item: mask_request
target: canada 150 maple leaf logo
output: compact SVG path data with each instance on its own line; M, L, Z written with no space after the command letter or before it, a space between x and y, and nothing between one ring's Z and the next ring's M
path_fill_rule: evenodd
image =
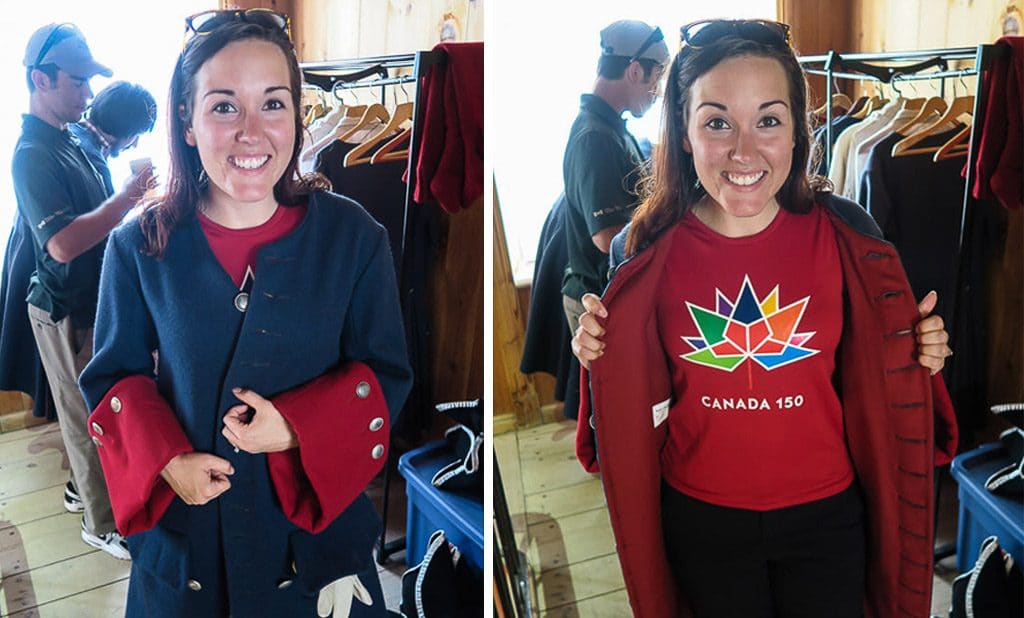
M732 373L747 358L770 371L811 356L820 352L804 346L817 332L796 333L810 298L806 297L785 307L779 308L779 287L777 286L763 299L758 298L748 276L745 276L742 287L735 300L730 300L716 287L716 310L711 310L686 301L686 305L701 337L681 337L694 351L680 356L687 361Z

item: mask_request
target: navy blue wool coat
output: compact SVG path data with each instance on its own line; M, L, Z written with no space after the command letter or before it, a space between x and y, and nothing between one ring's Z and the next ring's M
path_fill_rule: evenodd
M359 573L376 601L372 608L355 601L352 615L383 615L384 608L370 550L382 524L362 490L386 460L387 432L410 390L411 378L387 233L359 205L334 193L313 193L302 223L287 236L259 249L247 310L236 308L238 288L216 259L195 216L181 222L171 235L163 260L142 254L143 236L134 220L115 230L106 249L95 332L95 353L79 382L91 411L91 432L100 452L119 529L128 536L133 562L127 612L128 616L313 616L318 590L342 576ZM238 402L231 388L246 387L272 400L297 433L299 448L272 454L237 453L221 433L225 412ZM204 506L189 506L176 497L158 473L173 456L191 450L212 453L232 463L231 489Z

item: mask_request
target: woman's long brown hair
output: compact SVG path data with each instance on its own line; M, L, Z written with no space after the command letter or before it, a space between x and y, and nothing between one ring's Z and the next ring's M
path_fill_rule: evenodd
M726 59L739 56L752 56L769 58L778 61L787 75L794 126L794 148L790 173L776 196L781 207L794 212L810 211L817 193L828 190L828 179L808 175L808 162L812 155L812 140L810 122L807 112L807 83L803 72L792 49L757 42L732 36L726 36L700 49L684 48L674 59L669 70L664 98L661 141L654 150L648 175L641 181L641 193L644 199L633 215L626 241L626 256L632 255L653 243L657 238L685 215L706 193L698 179L692 155L683 149L683 139L687 133L692 86L697 79Z

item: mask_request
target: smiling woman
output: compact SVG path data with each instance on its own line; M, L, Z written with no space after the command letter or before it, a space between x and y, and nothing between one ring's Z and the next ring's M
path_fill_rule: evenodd
M865 615L928 615L929 598L907 590L928 590L932 577L931 504L913 512L895 507L909 495L928 496L932 490L932 467L955 453L956 424L941 375L927 376L949 353L940 317L925 318L935 298L915 308L904 273L871 218L857 205L831 195L824 179L806 173L810 151L806 81L789 42L788 25L760 20L714 20L682 26L683 44L667 72L661 143L655 153L645 195L627 230L612 242L614 273L601 299L588 293L572 349L590 372L579 415L577 455L590 472L601 471L626 585L635 614L649 616ZM878 411L898 407L912 391L922 413L906 425ZM900 385L878 390L872 378L889 362L903 363ZM916 332L918 337L897 342L888 332ZM866 265L865 255L886 256L885 262ZM882 310L873 304L878 298L895 299Z
M184 115L191 118L191 125L185 129L185 142L197 149L209 182L209 190L200 207L206 217L229 228L245 228L264 223L278 207L273 192L274 184L283 176L296 141L295 113L289 75L281 50L272 43L255 40L242 40L230 44L202 67L196 76L195 106L186 105Z
M79 380L90 409L91 433L99 451L118 528L126 535L133 559L126 615L156 617L242 615L311 616L326 608L355 618L387 615L371 550L381 522L363 490L387 460L388 430L409 392L411 379L387 233L356 203L328 191L324 177L297 175L301 129L299 68L283 15L267 11L216 11L188 38L171 79L170 166L167 192L146 205L138 221L121 226L110 237L101 281L94 355Z

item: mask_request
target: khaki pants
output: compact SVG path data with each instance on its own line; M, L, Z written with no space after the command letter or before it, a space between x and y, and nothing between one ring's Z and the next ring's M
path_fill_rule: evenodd
M563 307L570 329L570 336L575 335L577 329L579 325L579 319L586 310L584 306L580 300L563 295Z
M89 532L99 535L113 531L115 526L106 484L96 448L88 432L88 410L78 386L78 377L92 355L92 329L74 329L68 316L55 323L46 312L29 303L28 313L39 352L54 399L62 437L67 453L74 481L85 508L84 514L85 526Z

